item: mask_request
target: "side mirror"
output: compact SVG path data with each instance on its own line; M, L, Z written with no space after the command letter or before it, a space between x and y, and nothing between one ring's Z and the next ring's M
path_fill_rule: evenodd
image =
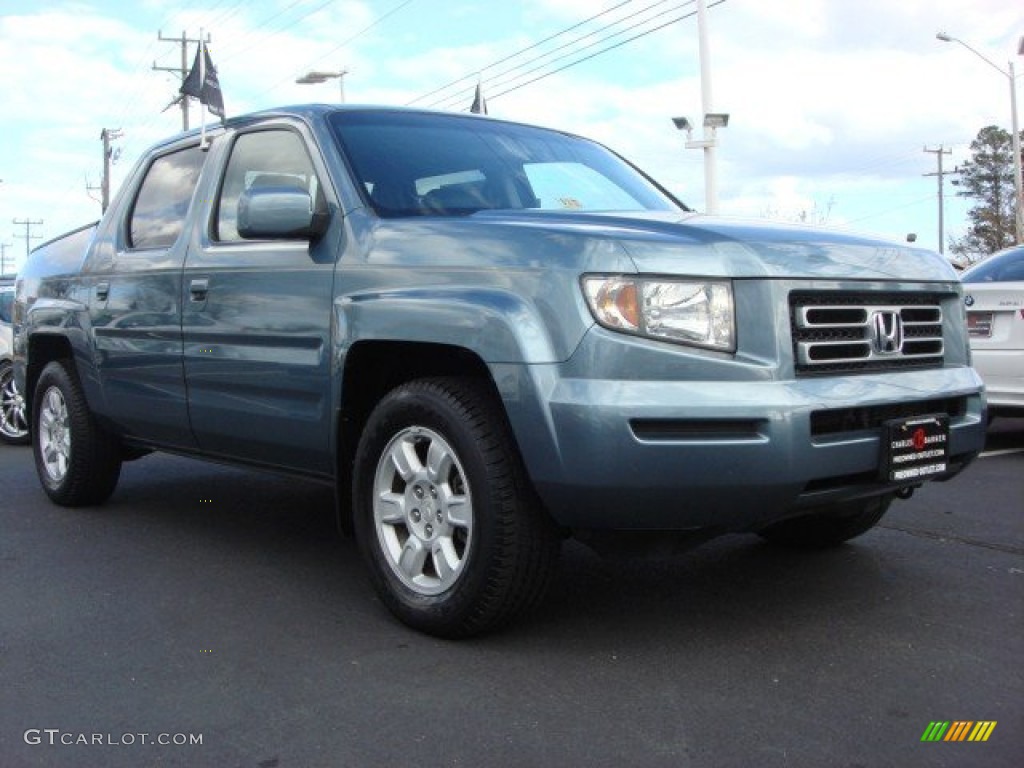
M329 216L326 212L315 211L312 198L305 190L289 186L268 186L247 189L238 200L237 228L240 235L247 239L314 239L323 235L327 228Z

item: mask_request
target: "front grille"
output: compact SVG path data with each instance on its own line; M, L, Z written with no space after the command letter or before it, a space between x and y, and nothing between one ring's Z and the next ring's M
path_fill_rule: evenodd
M815 437L878 429L886 421L937 414L945 414L952 422L961 418L967 413L967 399L963 397L939 399L872 406L819 410L811 413L811 437Z
M790 316L797 375L888 370L910 367L935 367L943 365L943 315L940 296L932 294L797 292L790 295Z

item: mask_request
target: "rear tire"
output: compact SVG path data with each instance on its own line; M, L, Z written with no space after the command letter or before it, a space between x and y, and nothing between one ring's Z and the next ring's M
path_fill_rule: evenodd
M422 379L399 386L382 399L371 415L360 440L354 468L354 521L356 537L378 596L398 619L412 628L440 637L461 638L496 629L530 608L542 598L553 572L560 546L556 528L548 518L527 479L500 402L484 382L455 378Z
M878 523L888 509L892 500L892 496L880 496L832 505L810 514L782 521L759 531L760 535L771 543L786 547L804 549L821 549L835 547L870 530Z
M101 504L112 494L118 482L121 464L119 442L98 425L87 404L76 371L65 362L56 361L48 364L42 371L35 390L32 419L32 444L37 472L44 489L52 501L63 506L75 507Z

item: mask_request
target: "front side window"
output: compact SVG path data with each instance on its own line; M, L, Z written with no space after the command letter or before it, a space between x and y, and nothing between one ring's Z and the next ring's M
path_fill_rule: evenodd
M377 213L382 216L465 215L481 210L524 209L583 211L679 211L679 205L640 172L601 145L557 131L466 116L389 111L339 112L332 114L332 126L353 171Z
M146 174L132 209L128 230L129 246L134 249L167 248L175 242L184 227L185 218L205 159L205 153L196 146L158 157L153 163Z
M242 240L237 228L239 199L247 189L262 187L291 187L308 192L312 201L318 200L321 190L303 140L298 134L290 130L279 129L240 134L233 147L225 174L217 209L214 232L215 239L222 242L232 242Z

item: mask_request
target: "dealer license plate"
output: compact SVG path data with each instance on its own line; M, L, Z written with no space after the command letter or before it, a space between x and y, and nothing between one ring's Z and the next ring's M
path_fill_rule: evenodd
M944 415L931 415L888 421L884 425L881 475L887 482L902 482L923 479L944 473L948 466L948 441L949 436L948 417Z

